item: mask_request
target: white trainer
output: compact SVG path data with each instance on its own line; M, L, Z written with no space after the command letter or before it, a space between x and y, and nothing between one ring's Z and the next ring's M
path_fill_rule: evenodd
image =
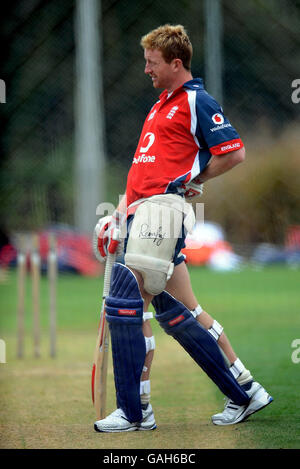
M129 422L125 414L121 408L118 408L108 416L104 419L99 420L94 423L94 429L99 432L125 432L141 430L154 430L156 426L153 410L151 404L148 404L147 409L142 411L143 417L142 421L133 423Z
M230 425L238 423L245 420L247 418L252 414L262 409L272 402L274 400L261 385L257 382L253 381L250 389L246 392L252 400L246 405L237 405L231 400L227 398L226 401L224 411L221 413L216 414L212 416L212 422L216 425Z

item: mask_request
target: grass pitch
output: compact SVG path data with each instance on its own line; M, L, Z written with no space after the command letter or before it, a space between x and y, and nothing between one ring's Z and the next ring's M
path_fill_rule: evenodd
M99 313L101 305L102 279L86 278L73 275L60 275L58 281L58 311L57 358L49 358L47 282L44 277L41 282L42 336L42 356L38 359L33 358L30 294L30 279L27 280L25 357L21 360L16 359L16 274L12 271L5 282L0 285L0 338L6 342L6 364L0 364L1 405L0 410L0 448L104 448L109 449L228 448L300 448L300 403L299 399L300 377L300 363L292 362L292 342L300 337L300 320L299 316L300 296L299 288L300 271L278 267L256 271L249 268L240 272L218 273L201 268L190 268L193 286L201 305L222 324L240 358L275 399L272 404L243 423L227 427L217 427L211 424L210 416L223 408L223 397L216 387L172 338L164 334L154 319L152 323L156 341L156 349L151 378L151 399L158 427L154 432L136 432L125 434L100 434L93 431L95 415L91 400L90 379ZM115 401L112 367L110 359L108 378L108 413L115 409Z

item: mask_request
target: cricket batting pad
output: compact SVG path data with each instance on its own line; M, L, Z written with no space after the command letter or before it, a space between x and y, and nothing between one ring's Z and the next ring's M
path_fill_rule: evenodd
M152 303L156 311L156 318L166 333L170 335L179 342L182 346L225 395L238 405L246 405L249 401L249 397L236 381L226 365L223 357L215 338L203 327L199 323L185 306L168 293L164 291L153 299Z
M178 195L172 194L165 194L152 196L139 205L135 213L131 226L125 256L125 264L141 273L144 281L144 288L149 294L156 295L163 291L167 282L172 275L174 270L173 258L177 242L182 235L183 224L187 231L191 232L195 221L195 216L191 205L186 203L183 198Z
M109 295L106 299L106 319L109 325L111 340L115 383L117 399L117 404L124 412L127 418L131 423L141 421L142 419L142 412L140 398L140 381L146 354L146 350L145 339L142 331L143 317L143 302L136 279L132 272L125 266L119 263L115 263L112 271Z

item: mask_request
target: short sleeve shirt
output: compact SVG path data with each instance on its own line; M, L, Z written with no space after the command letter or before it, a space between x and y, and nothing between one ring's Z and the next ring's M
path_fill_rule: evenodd
M243 143L239 135L224 113L220 105L204 89L202 79L193 79L177 89L170 95L165 90L154 105L146 118L128 176L126 192L128 206L139 199L146 198L156 194L171 193L183 194L184 190L184 185L200 174L206 167L213 155L225 155L243 147Z

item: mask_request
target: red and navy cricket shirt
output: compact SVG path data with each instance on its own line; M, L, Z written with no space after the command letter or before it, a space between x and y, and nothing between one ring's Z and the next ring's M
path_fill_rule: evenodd
M163 92L150 111L145 121L139 141L128 176L126 192L127 198L127 206L140 199L163 193L183 193L182 185L187 183L201 173L207 165L212 155L222 155L243 147L243 143L238 134L224 114L222 108L204 89L202 79L194 79L177 88L169 97L167 90Z

